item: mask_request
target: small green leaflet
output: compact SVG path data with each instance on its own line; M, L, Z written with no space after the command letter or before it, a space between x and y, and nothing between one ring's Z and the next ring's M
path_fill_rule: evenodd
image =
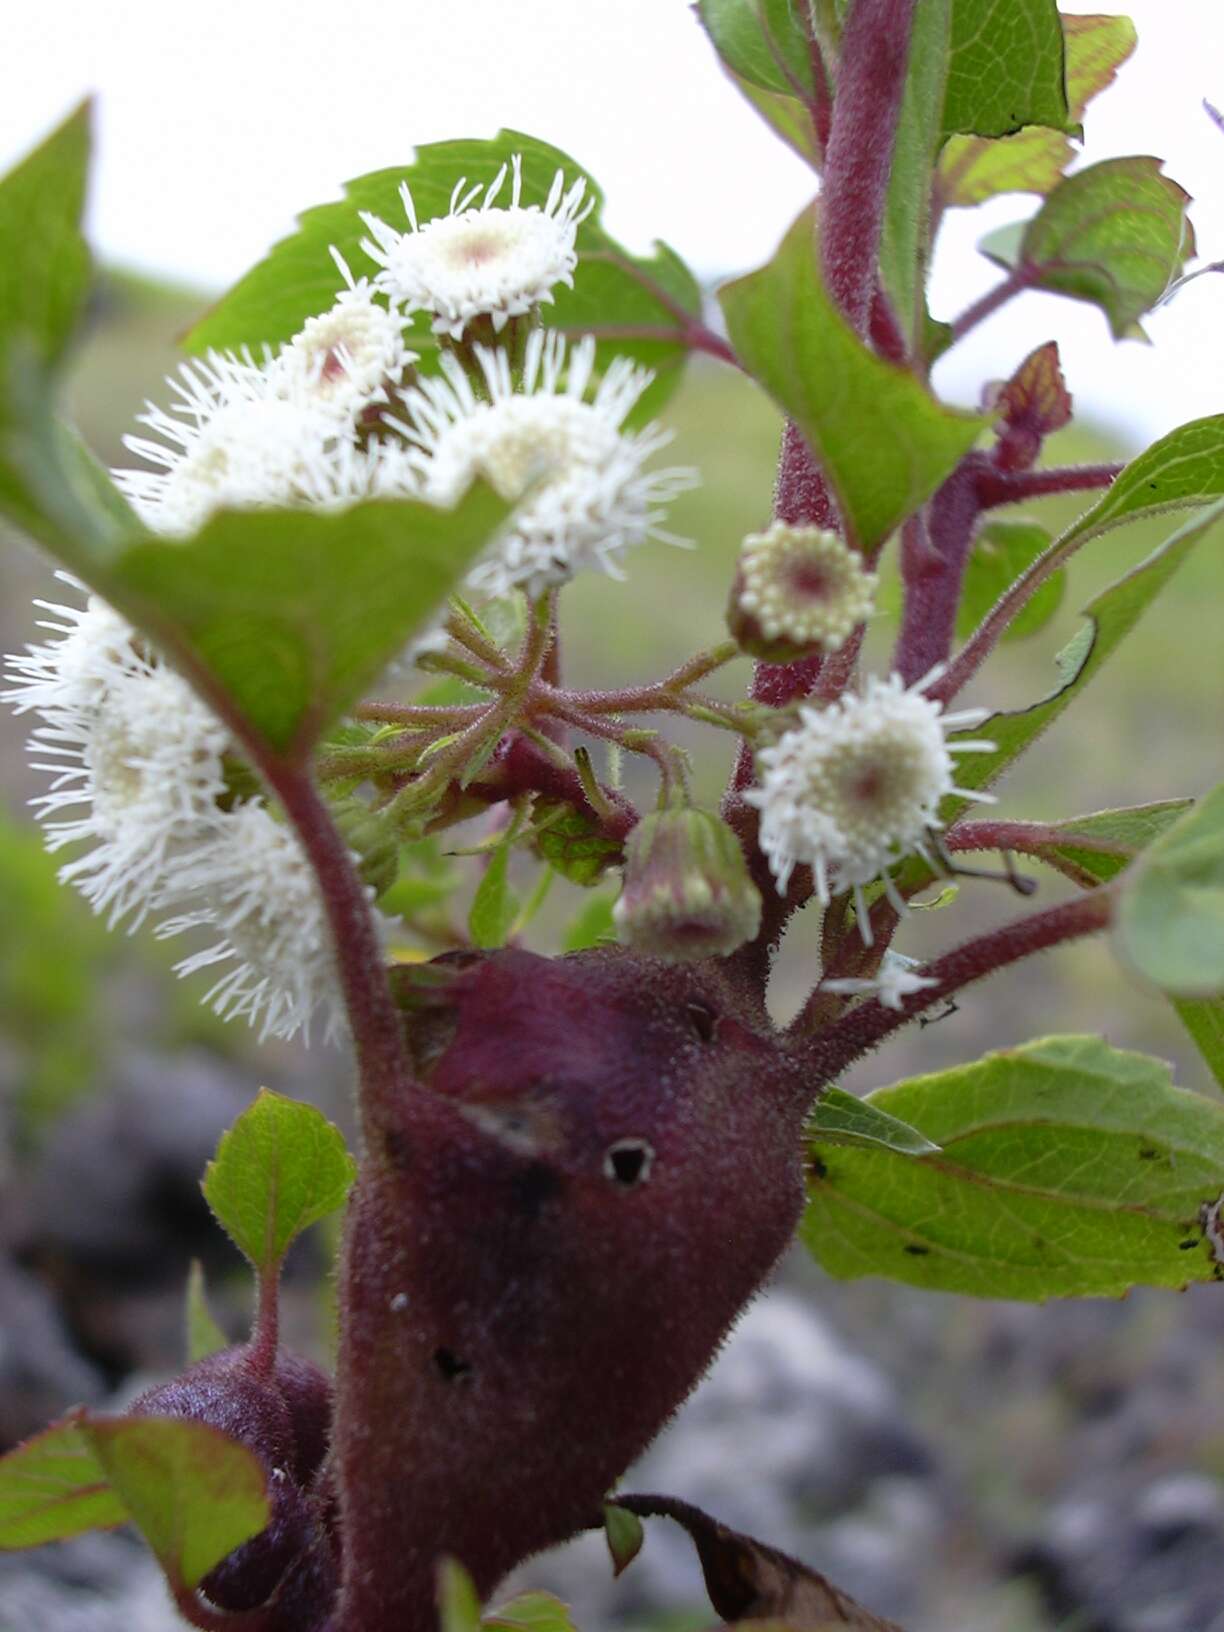
M1135 856L1172 825L1193 802L1186 798L1099 812L1053 824L1057 837L1047 852L1051 863L1086 885L1109 881L1128 866Z
M1206 505L1224 496L1224 415L1214 415L1181 425L1131 460L1100 499L1066 531L1059 543L1060 549L1069 554L1068 547L1129 521L1177 509Z
M202 1187L208 1204L227 1233L260 1274L275 1272L295 1236L342 1205L357 1170L338 1130L315 1108L264 1089L221 1138L215 1158L207 1167Z
M1104 311L1116 340L1131 335L1139 317L1156 305L1195 253L1194 235L1186 214L1189 197L1179 185L1160 173L1161 161L1147 156L1106 160L1062 179L1023 231L1017 244L998 233L979 246L992 260L1022 277L1025 285L1097 304Z
M81 1413L74 1414L14 1448L0 1459L0 1549L22 1549L127 1522L128 1511L111 1486L106 1472L80 1427Z
M644 1543L644 1530L640 1517L612 1501L604 1504L603 1513L605 1538L613 1566L614 1576L619 1576L636 1558Z
M870 1102L835 1087L827 1090L813 1108L806 1123L805 1134L810 1147L817 1148L827 1145L839 1145L889 1149L897 1154L913 1156L929 1154L940 1148L916 1129L882 1111Z
M442 1557L437 1564L437 1597L440 1632L479 1632L481 1611L481 1604L471 1577L458 1561L450 1557Z
M523 133L505 129L491 140L456 140L420 146L408 163L358 177L346 185L344 199L310 208L300 216L297 231L281 241L203 316L186 338L188 347L195 352L288 341L308 318L331 308L340 281L328 248L335 245L357 277L378 271L359 245L368 234L359 212L368 211L399 231L409 229L399 187L409 184L420 223L448 213L457 182L490 185L501 167L522 156L522 205L544 205L559 169L567 187L582 177L597 208L577 230L574 287L554 286L554 302L540 308L542 322L572 335L594 333L598 341L601 368L615 355L628 355L657 372L658 378L639 404L634 417L649 420L675 385L687 353L686 324L701 313L700 289L689 270L667 246L658 243L650 257L634 257L607 235L600 222L604 196L593 179L567 153ZM438 348L427 314L418 314L408 340L425 371L437 368ZM495 204L509 203L508 177Z
M485 949L495 949L504 945L519 908L518 898L509 886L508 873L510 846L502 843L493 851L475 892L469 914L468 929L474 946Z
M723 287L719 293L732 343L747 368L800 427L821 464L852 537L861 548L876 545L929 497L988 426L989 418L954 411L938 403L913 376L878 357L851 331L825 290L819 273L814 211L808 210L797 220L774 259L764 267Z
M584 903L565 931L562 942L562 951L566 953L580 951L599 944L615 942L617 937L613 912L617 896L609 893L597 895Z
M1218 785L1148 846L1122 892L1115 927L1116 946L1127 964L1153 983L1184 998L1207 998L1224 994L1224 784Z
M486 1612L481 1622L482 1627L502 1632L575 1632L574 1624L567 1605L553 1595L543 1591L527 1591Z
M781 93L807 102L812 91L812 51L804 16L807 0L698 0L695 10L716 51L733 74L766 91Z
M975 1063L875 1091L867 1102L913 1125L941 1146L938 1153L914 1158L881 1148L822 1149L810 1168L808 1205L801 1227L802 1239L823 1267L839 1279L878 1274L934 1290L1031 1300L1060 1296L1117 1296L1140 1284L1178 1287L1223 1273L1204 1234L1199 1215L1224 1192L1224 1104L1172 1087L1167 1064L1111 1047L1099 1037L1054 1037L986 1056Z
M198 1259L193 1259L188 1273L185 1306L186 1350L189 1365L227 1347L230 1341L218 1325L208 1306L202 1265Z
M217 1563L267 1526L269 1514L265 1475L258 1461L248 1448L211 1426L183 1419L154 1417L92 1418L81 1419L80 1430L174 1588L194 1588Z
M1220 1086L1224 1090L1224 998L1204 1000L1175 999L1171 1000L1174 1008Z

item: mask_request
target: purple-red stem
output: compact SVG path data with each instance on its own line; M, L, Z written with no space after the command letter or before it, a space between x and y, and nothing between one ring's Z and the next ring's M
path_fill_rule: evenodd
M1014 297L1028 288L1033 281L1034 273L1032 269L1021 267L1012 272L958 316L951 325L951 343L955 344L982 322Z
M936 984L906 999L900 1012L884 1006L876 999L863 1003L809 1039L804 1037L811 1007L820 1000L819 988L793 1025L791 1034L798 1039L796 1050L822 1083L832 1083L857 1059L874 1049L890 1034L969 985L1031 955L1099 931L1110 923L1113 911L1112 893L1104 887L1035 914L1029 915L966 942L921 969Z
M1039 470L1005 471L988 461L979 468L976 486L978 502L983 509L1004 505L1025 502L1042 497L1108 488L1125 466L1118 462L1066 467L1053 467Z
M968 455L933 497L925 515L911 518L902 534L901 571L905 586L904 609L892 665L907 685L912 685L949 656L954 638L957 608L980 509L975 486L978 462L985 462L984 456Z

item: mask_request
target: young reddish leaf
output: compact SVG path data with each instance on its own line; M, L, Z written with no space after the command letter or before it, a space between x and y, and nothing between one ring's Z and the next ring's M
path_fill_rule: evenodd
M1069 424L1072 414L1072 402L1061 368L1057 342L1051 341L1038 348L1027 357L1009 380L988 393L988 404L999 412L1002 419L1001 448L1007 468L1026 468L1034 462L1045 437Z
M74 1414L14 1448L0 1459L0 1549L21 1549L63 1539L94 1529L114 1527L129 1520L127 1508L111 1486L107 1473L80 1428L80 1414Z
M605 1538L613 1565L614 1576L619 1577L638 1555L644 1543L643 1527L639 1517L614 1502L604 1504L603 1514Z
M260 1274L274 1272L295 1236L343 1204L357 1170L340 1133L316 1108L263 1089L220 1140L215 1159L208 1165L202 1187L206 1200L223 1227Z
M825 289L819 272L814 215L810 209L799 218L768 265L723 287L720 296L732 341L744 364L797 423L817 457L834 492L849 533L861 548L876 545L926 500L960 460L991 421L944 407L908 372L877 357L849 328Z
M938 200L945 206L970 206L1007 192L1046 193L1056 186L1074 151L1065 134L1038 126L1030 126L1013 135L996 140L964 135L951 136L941 155L936 180ZM1089 101L1112 83L1118 69L1135 48L1137 36L1129 18L1117 16L1061 16L1066 48L1066 82L1070 118L1081 121Z
M712 1606L726 1623L766 1623L777 1629L844 1627L856 1632L903 1632L897 1624L874 1615L809 1566L744 1534L733 1531L691 1504L665 1496L631 1496L617 1499L637 1514L672 1518L687 1531L696 1547Z
M1162 161L1147 156L1107 160L1064 177L1023 231L1015 258L997 234L981 247L987 256L1022 278L1025 285L1096 304L1104 311L1116 339L1127 338L1140 316L1155 306L1195 252L1194 234L1186 215L1189 197L1179 185L1160 173Z
M270 1512L263 1469L251 1451L219 1430L198 1422L171 1418L93 1418L82 1418L79 1429L175 1589L193 1589L226 1555L268 1526Z

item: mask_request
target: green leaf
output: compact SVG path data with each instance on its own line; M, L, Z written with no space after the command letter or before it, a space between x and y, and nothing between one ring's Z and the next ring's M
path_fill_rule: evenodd
M1224 415L1214 415L1179 426L1131 460L1100 499L1064 533L1059 546L1076 545L1123 523L1177 509L1205 505L1224 496Z
M85 101L48 138L0 181L0 240L5 248L0 260L0 357L6 360L15 337L24 339L26 352L45 368L52 368L62 357L76 328L90 277L90 257L79 227L84 202L90 152L91 106Z
M635 1514L613 1502L604 1503L603 1512L605 1537L613 1567L614 1577L619 1577L638 1555L644 1543L644 1530L640 1518Z
M941 117L948 71L952 0L926 0L914 13L905 88L899 118L882 227L880 258L884 286L912 351L924 350L928 318L924 296L927 267L931 251L931 175L943 135Z
M1107 660L1206 532L1224 513L1222 501L1186 523L1132 571L1093 598L1085 609L1086 622L1056 658L1060 683L1050 695L1024 710L993 715L969 735L996 743L994 751L967 755L957 762L957 783L971 791L988 787L1057 718ZM952 797L940 812L946 825L966 808L966 802Z
M766 91L777 92L802 100L810 99L812 88L811 44L804 18L805 0L699 0L695 8L700 21L722 61L733 74Z
M659 372L659 378L639 405L640 416L648 419L678 381L678 370L687 354L684 326L701 311L701 292L691 273L669 247L658 243L650 257L634 257L612 239L601 226L603 195L595 182L567 153L525 134L506 129L491 140L459 140L420 146L411 163L361 176L346 184L344 200L310 208L299 217L298 231L280 242L207 313L186 338L191 351L284 342L300 330L308 317L331 308L339 281L328 247L335 245L357 275L377 270L359 246L367 232L358 212L370 212L398 229L408 226L398 189L408 182L421 223L449 212L452 191L460 178L489 183L515 154L522 156L522 205L544 205L558 168L569 185L582 176L597 208L577 230L576 247L579 259L572 290L558 284L553 304L541 307L541 321L568 333L604 335L599 348L601 367L614 355L628 355ZM415 321L408 337L424 371L437 369L438 345L424 312ZM498 202L508 202L508 183Z
M867 1100L834 1087L828 1089L809 1114L805 1130L809 1145L814 1148L832 1145L890 1149L899 1154L915 1156L933 1153L939 1148L915 1129L900 1120L881 1111Z
M1174 998L1172 1005L1219 1084L1224 1089L1224 999L1188 1000Z
M193 1589L219 1561L266 1527L270 1517L264 1472L252 1451L210 1425L176 1418L90 1418L81 1422L82 1433L173 1586Z
M1003 593L1051 543L1049 532L1033 522L989 522L981 528L968 562L957 617L956 633L962 641L970 636ZM1061 568L1043 582L1003 633L1003 641L1017 640L1040 631L1058 609L1065 593L1066 573Z
M527 1591L490 1611L480 1623L483 1627L506 1632L575 1632L574 1625L568 1606L552 1594L542 1591Z
M469 914L468 929L473 945L485 949L495 949L504 945L518 910L519 903L508 882L509 844L502 844L495 849L475 891Z
M450 1557L443 1557L437 1563L437 1596L440 1632L478 1632L481 1624L481 1604L471 1577L459 1562Z
M1219 784L1149 845L1122 892L1115 924L1115 940L1122 958L1135 970L1156 985L1187 998L1209 998L1224 993L1224 784Z
M986 1056L978 1062L876 1091L868 1102L914 1125L942 1147L937 1155L905 1157L883 1149L822 1150L819 1168L812 1171L801 1237L825 1269L841 1279L876 1273L931 1289L981 1296L1038 1300L1058 1296L1119 1296L1138 1283L1176 1287L1222 1274L1199 1220L1224 1189L1224 1104L1174 1088L1165 1063L1114 1049L1098 1037L1055 1037Z
M562 951L566 953L584 950L602 943L615 943L618 938L613 913L617 896L611 893L597 895L584 903L565 931L562 940Z
M1064 72L1064 39L1055 0L953 0L951 50L943 112L943 128L947 134L966 132L988 137L1004 136L1030 124L1074 131L1079 127L1069 118Z
M1171 826L1193 802L1187 799L1176 799L1138 806L1103 811L1055 823L1058 839L1050 848L1050 858L1056 866L1061 862L1078 873L1089 875L1086 883L1107 882L1127 867L1137 854Z
M193 1259L190 1266L187 1284L185 1315L187 1359L190 1365L229 1346L229 1340L216 1322L207 1303L202 1263L197 1259Z
M969 206L1006 192L1046 193L1056 185L1074 150L1066 137L1058 131L1033 125L998 141L960 134L950 138L941 155L935 184L942 205ZM1061 16L1066 49L1066 86L1070 118L1081 121L1088 102L1111 84L1119 67L1134 50L1137 38L1133 23L1124 16Z
M1126 338L1140 316L1157 304L1195 252L1194 234L1186 215L1189 197L1179 185L1160 173L1161 161L1147 157L1109 159L1063 178L1022 233L1017 261L995 235L980 246L990 259L1022 275L1025 285L1096 304L1104 311L1115 339Z
M0 1457L0 1549L22 1549L125 1523L130 1515L110 1484L106 1471L82 1433L78 1413L55 1424Z
M315 1107L263 1090L221 1138L215 1159L208 1165L202 1187L207 1202L226 1232L260 1273L276 1270L294 1237L342 1205L357 1170L340 1133Z
M412 501L369 501L342 513L274 510L218 513L195 537L183 542L152 538L129 546L106 572L81 573L131 620L146 629L196 680L203 676L221 705L237 713L263 742L287 758L303 758L331 720L356 699L429 619L503 520L508 509L490 490L476 483L451 511Z
M851 331L825 290L818 271L814 210L808 210L797 220L774 259L763 268L725 286L719 293L732 341L742 361L801 428L827 476L849 531L862 548L876 545L931 495L991 421L987 418L958 412L940 405L911 374L880 359Z

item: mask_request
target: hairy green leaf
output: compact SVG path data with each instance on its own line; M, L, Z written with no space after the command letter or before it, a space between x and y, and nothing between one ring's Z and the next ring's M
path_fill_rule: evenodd
M941 1146L938 1154L909 1158L881 1148L822 1151L809 1179L809 1203L801 1228L804 1241L826 1270L841 1279L876 1273L935 1290L1034 1300L1058 1296L1119 1296L1138 1283L1177 1287L1223 1273L1201 1228L1201 1210L1217 1201L1224 1186L1224 1104L1174 1088L1165 1063L1112 1048L1098 1037L1055 1037L986 1056L975 1063L878 1090L869 1102L919 1128Z
M990 422L987 418L951 410L938 403L911 374L877 357L850 329L824 289L818 267L814 211L808 210L795 223L774 259L761 269L723 287L720 296L732 341L745 365L799 425L822 466L851 535L862 548L877 544L930 496Z
M443 1557L437 1563L437 1600L440 1632L479 1632L481 1607L479 1597L469 1574L458 1561L450 1557Z
M1189 422L1164 436L1129 462L1101 498L1066 531L1059 543L1063 551L1123 523L1177 509L1206 505L1224 496L1224 415L1216 415Z
M1220 1086L1224 1089L1224 998L1193 1000L1173 998L1172 1005Z
M1051 192L1039 212L1024 228L1016 258L1005 240L994 234L980 246L990 259L1023 277L1025 285L1096 304L1105 312L1115 339L1126 338L1141 315L1155 306L1195 252L1194 234L1186 214L1189 197L1179 185L1160 173L1161 161L1151 157L1109 159L1065 177Z
M1015 134L995 140L963 135L952 136L942 150L936 180L937 195L944 206L970 206L1007 192L1046 193L1057 185L1074 149L1061 131L1031 125ZM1061 19L1066 49L1066 84L1070 118L1081 121L1088 102L1107 87L1138 42L1134 26L1127 16L1063 15Z
M1151 982L1188 999L1224 995L1224 784L1219 785L1195 804L1149 845L1123 889L1115 925L1115 943L1126 962Z
M0 1549L23 1549L70 1537L89 1530L114 1527L127 1521L130 1514L112 1487L105 1469L81 1430L79 1412L55 1424L0 1457Z
M315 1107L263 1090L221 1138L215 1159L208 1165L202 1187L207 1202L224 1229L258 1272L275 1271L295 1236L342 1205L357 1170L340 1133Z
M1056 657L1060 683L1050 695L1026 709L993 715L969 735L994 741L994 751L964 756L957 764L957 783L971 791L988 787L1057 718L1124 639L1163 586L1178 569L1201 538L1224 513L1223 501L1184 524L1173 536L1124 577L1094 597L1085 609L1087 621ZM946 824L966 808L965 802L952 796L940 813Z
M1107 882L1125 869L1136 856L1173 824L1193 802L1185 798L1139 806L1102 811L1054 824L1058 837L1048 850L1051 861L1083 883Z
M193 1259L189 1270L186 1293L185 1308L187 1363L192 1364L227 1347L230 1342L217 1323L208 1305L202 1263L197 1259Z
M194 538L181 542L151 537L130 545L106 571L81 571L91 584L135 623L148 630L193 678L210 686L213 701L239 715L263 742L284 757L303 759L324 729L357 698L435 612L506 516L507 508L489 489L478 483L449 511L414 501L373 500L343 512L269 510L217 513Z
M722 61L733 74L759 88L803 100L810 98L812 87L811 46L805 18L807 0L698 0L696 10L700 21Z
M1002 594L1050 544L1050 534L1038 524L1023 521L995 522L984 524L977 537L967 567L957 617L956 633L961 640L969 637ZM1065 590L1065 572L1060 569L1044 581L1008 626L1002 638L1006 641L1021 639L1042 629L1060 606Z
M80 1430L173 1586L190 1589L233 1550L265 1528L270 1518L265 1475L254 1454L236 1440L206 1424L173 1417L84 1418Z
M691 273L670 248L658 243L650 257L633 257L610 237L599 222L604 196L592 178L567 154L526 134L506 129L491 140L452 140L418 147L410 163L365 175L346 184L344 200L309 208L300 217L297 231L280 242L203 317L186 338L194 351L288 341L310 316L331 308L339 279L328 249L334 245L357 275L377 271L359 244L367 232L358 212L370 212L398 230L409 228L398 190L407 182L421 223L448 213L455 185L465 176L470 184L490 183L515 154L522 158L522 205L544 205L559 169L568 186L582 176L597 208L578 229L576 247L579 258L572 289L556 285L554 303L541 308L542 322L570 334L604 335L599 349L603 366L614 355L630 355L660 375L638 409L648 418L675 384L687 353L686 324L701 312L701 293ZM437 367L438 348L427 313L416 317L408 339L424 371ZM496 203L509 202L508 180Z
M827 1090L809 1114L805 1131L809 1146L814 1149L827 1145L882 1147L903 1155L921 1155L933 1152L939 1148L914 1128L880 1110L869 1101L835 1087Z
M91 107L87 101L0 181L0 241L5 247L0 259L0 360L8 367L13 340L24 340L26 353L45 368L52 368L63 356L77 325L90 277L90 257L80 229L90 154Z
M954 0L949 64L943 110L943 128L947 134L967 132L986 137L1004 136L1030 124L1074 131L1079 127L1069 116L1064 73L1064 39L1055 0Z
M469 915L468 928L473 944L480 948L495 949L504 945L518 910L518 901L508 882L509 844L501 844L493 851L475 892Z

